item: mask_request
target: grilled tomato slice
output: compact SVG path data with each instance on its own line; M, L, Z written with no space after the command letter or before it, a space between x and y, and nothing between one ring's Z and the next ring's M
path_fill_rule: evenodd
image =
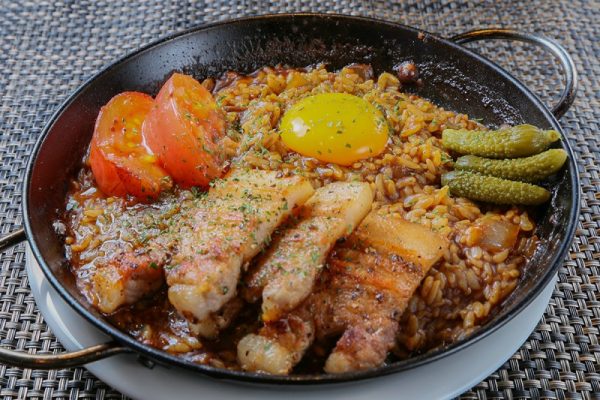
M184 187L197 186L206 187L212 179L222 176L224 172L225 158L219 146L219 142L225 135L225 119L210 92L192 77L175 72L162 87L155 100L155 104L143 124L142 131L146 145L158 158L161 165L173 178L175 182Z
M159 166L157 158L148 151L144 145L141 130L143 122L153 106L153 99L148 95L137 92L124 92L112 98L101 110L96 121L94 132L90 147L89 162L98 187L107 195L124 197L129 194L143 200L149 200L157 197L161 191L172 187L172 181L164 169Z

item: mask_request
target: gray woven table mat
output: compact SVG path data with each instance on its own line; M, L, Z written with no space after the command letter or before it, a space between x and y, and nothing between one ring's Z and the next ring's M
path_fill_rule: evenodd
M587 2L574 0L522 2L470 1L453 2L445 1L302 1L298 2L220 1L201 3L154 1L143 2L113 1L12 2L0 0L0 230L3 235L23 223L20 206L23 175L31 149L45 122L72 90L105 64L161 36L202 23L236 17L272 12L315 11L364 15L396 21L448 36L478 27L503 26L541 33L559 40L571 53L579 70L581 85L578 100L561 122L577 153L583 193L581 214L576 237L568 258L559 272L559 281L543 318L522 348L497 371L461 397L465 399L600 399L600 302L597 296L600 291L600 151L600 3L596 0ZM61 352L62 348L44 322L31 295L24 267L24 249L21 245L2 254L0 260L0 345L34 353ZM82 368L54 371L29 370L0 365L0 399L120 398L124 397ZM531 47L505 43L471 45L476 49L506 67L549 103L556 99L562 83L556 65L541 52Z

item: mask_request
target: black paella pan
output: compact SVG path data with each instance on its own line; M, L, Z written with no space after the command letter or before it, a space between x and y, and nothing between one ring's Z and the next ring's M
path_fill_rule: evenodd
M111 64L90 79L71 95L48 122L36 145L28 165L23 197L23 210L25 227L0 239L0 250L27 239L47 279L69 305L115 341L76 352L57 355L31 355L0 349L0 361L22 367L41 368L62 368L80 365L119 353L135 352L144 360L191 369L210 376L257 383L300 384L339 382L369 378L407 370L458 352L493 332L527 307L553 279L570 246L579 213L579 182L573 154L566 139L560 144L569 154L568 164L556 179L552 200L540 210L536 234L541 238L541 246L528 264L518 287L486 324L469 337L423 354L374 369L338 375L328 374L276 376L227 370L193 363L140 343L108 322L81 297L65 260L63 239L51 227L64 207L69 178L76 174L91 138L94 122L101 106L117 93L124 91L138 91L155 94L172 71L182 71L200 79L227 71L250 72L264 66L280 64L299 67L324 62L333 70L352 63L371 63L376 74L393 69L399 63L410 60L417 65L422 83L403 88L448 109L482 119L486 125L529 123L544 128L561 130L557 121L573 102L576 90L576 72L570 57L560 45L546 38L505 29L488 29L473 31L447 39L400 24L366 18L324 14L282 14L239 19L198 27L157 41ZM550 111L535 95L500 67L458 44L481 39L501 39L527 41L545 48L560 61L565 77L565 88L557 105Z

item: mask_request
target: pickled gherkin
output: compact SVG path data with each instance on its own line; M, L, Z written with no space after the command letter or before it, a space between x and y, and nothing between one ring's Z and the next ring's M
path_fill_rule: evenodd
M465 197L474 200L497 204L508 204L539 205L549 200L550 196L550 192L541 187L527 183L512 181L491 176L482 175L475 172L465 171L453 171L442 175L442 185L448 186L452 195L456 196Z
M554 142L560 139L560 134L554 130L543 130L531 125L525 124L512 127L491 131L473 131L462 129L458 130L450 129L445 129L442 134L442 140L443 146L459 154L468 154L491 158L512 158L529 156L540 153L545 150Z
M455 169L460 170L467 170L506 179L527 182L534 182L542 180L552 175L560 170L567 158L567 153L562 149L551 149L539 154L527 157L512 159L507 159L499 160L470 155L459 157L455 163Z

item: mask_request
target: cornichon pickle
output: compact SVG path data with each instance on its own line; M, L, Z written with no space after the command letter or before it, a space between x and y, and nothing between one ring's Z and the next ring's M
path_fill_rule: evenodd
M560 139L560 134L554 130L543 130L531 125L526 124L493 131L477 131L445 129L442 134L442 140L443 146L460 154L470 154L484 157L495 158L510 158L530 156L541 152L548 148L550 144Z
M453 171L442 175L442 185L448 186L452 195L456 196L465 197L474 200L497 204L510 204L539 205L549 200L550 196L550 192L543 188L535 185L521 182L517 182L495 177L482 175L474 172L466 171Z
M474 171L486 175L490 175L505 179L529 182L535 182L544 179L560 170L567 158L567 153L562 149L551 149L536 155L522 158L497 160L470 155L463 156L458 158L454 165L455 169Z

